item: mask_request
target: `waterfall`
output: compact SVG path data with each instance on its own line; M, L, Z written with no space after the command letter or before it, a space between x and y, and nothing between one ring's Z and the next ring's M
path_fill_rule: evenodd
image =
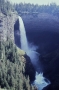
M28 43L25 30L24 24L22 19L19 15L19 19L20 25L19 23L20 34L21 38L20 36L21 40L20 38L21 42L21 49L22 49L27 52L28 50Z
M30 58L33 65L37 68L39 68L38 61L38 57L39 55L36 51L37 47L33 45L29 45L28 41L27 40L25 28L22 18L19 16L19 25L20 35L21 45L21 49L23 49L27 54ZM38 74L36 71L36 78L33 84L35 84L38 88L38 90L41 90L45 87L50 84L49 80L47 80L48 82L45 81L45 78L44 78L42 73Z

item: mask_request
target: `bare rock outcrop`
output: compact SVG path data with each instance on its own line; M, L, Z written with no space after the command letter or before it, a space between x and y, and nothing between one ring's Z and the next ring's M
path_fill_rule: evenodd
M16 21L18 18L18 17L17 13L11 12L11 14L6 16L7 15L2 14L1 12L0 15L0 40L5 40L6 42L8 36L13 42L14 40L14 25Z

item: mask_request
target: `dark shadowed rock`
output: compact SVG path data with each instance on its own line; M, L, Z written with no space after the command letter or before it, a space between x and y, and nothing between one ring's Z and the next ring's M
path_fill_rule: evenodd
M26 59L25 71L25 75L29 75L30 81L34 81L35 77L35 70L32 63L31 62L30 57L26 55L23 56L26 58Z

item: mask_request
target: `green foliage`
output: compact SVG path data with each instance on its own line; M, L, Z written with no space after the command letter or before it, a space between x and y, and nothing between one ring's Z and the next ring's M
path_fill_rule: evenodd
M33 14L31 15L36 14L37 15L41 13L47 13L51 14L56 15L59 17L59 5L54 4L56 3L52 3L49 5L40 5L36 4L36 5L28 3L23 3L25 4L21 3L19 4L15 4L14 6L16 10L18 13L19 14L21 15L26 14Z
M10 14L11 11L14 11L13 5L7 0L0 0L0 12L1 12L6 15Z
M31 88L33 87L30 85L30 81L28 75L26 78L25 76L24 72L25 74L25 64L22 59L23 56L21 54L20 56L16 46L14 45L12 41L8 39L6 42L2 42L1 40L0 44L1 42L0 49L2 57L0 59L0 87L3 88L7 89L8 90L35 90Z

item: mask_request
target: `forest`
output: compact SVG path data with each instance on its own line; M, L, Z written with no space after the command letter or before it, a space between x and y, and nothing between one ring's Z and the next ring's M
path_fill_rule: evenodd
M59 70L58 72L59 66L59 35L59 21L58 22L59 15L59 5L57 5L54 3L53 3L46 5L40 5L36 4L36 5L28 3L24 3L14 4L11 3L7 0L0 0L0 13L2 13L6 16L8 16L8 14L11 18L11 12L17 13L18 15L23 16L23 15L25 16L21 18L23 18L27 36L30 43L33 42L38 48L37 50L40 55L39 56L39 65L41 62L42 67L43 75L51 81L51 85L47 86L46 89L44 88L43 90L59 90L59 89L56 88L59 88ZM17 38L16 36L17 43L12 42L12 40L8 37L7 36L7 41L1 40L1 34L0 37L0 88L10 90L37 90L37 87L35 85L31 85L31 83L30 76L32 77L31 80L35 75L35 70L32 70L32 67L27 64L27 66L29 69L29 71L27 67L27 70L27 71L31 73L32 74L28 75L26 75L26 59L24 54L27 54L23 52L18 44L19 48L16 46L20 39L20 34L16 32L18 31L19 32L18 27L19 21L18 19L18 23L16 25L17 28L14 33L16 33ZM44 16L44 14L49 17L45 18L44 17L39 19L39 14L40 15ZM50 19L50 15L52 15L53 18L51 18ZM57 18L58 20L56 20L56 16ZM33 73L30 72L34 71L33 72ZM35 16L35 17L32 17L33 16ZM37 17L36 16L38 16L38 19ZM32 28L31 26L32 23ZM18 38L19 38L19 40L17 39ZM34 77L34 79L33 82L35 79ZM52 21L50 20L52 19ZM2 22L1 20L0 22ZM15 29L15 25L14 28ZM57 33L56 31L57 29Z
M25 60L22 60L21 56L22 57L23 57L21 53L20 55L21 51L22 50L18 50L17 48L9 38L6 42L2 41L0 41L0 87L8 90L35 90L34 86L31 86L30 84L30 80L28 75L25 75Z
M13 5L7 0L0 0L0 12L1 12L6 15L9 14L10 14L11 11L14 11Z
M20 3L18 4L14 4L15 9L20 15L25 14L37 14L35 15L42 13L46 13L54 15L57 15L59 18L59 5L57 5L54 3L53 3L46 5L40 5L36 4L36 5L28 3L29 4L26 3L22 4L24 3Z
M51 3L47 5L40 5L36 4L36 5L28 3L24 3L14 4L11 3L7 0L0 0L0 12L4 13L5 14L10 13L10 11L14 11L13 12L17 11L19 15L20 14L33 14L46 13L56 15L59 17L59 5L56 5L56 3Z

